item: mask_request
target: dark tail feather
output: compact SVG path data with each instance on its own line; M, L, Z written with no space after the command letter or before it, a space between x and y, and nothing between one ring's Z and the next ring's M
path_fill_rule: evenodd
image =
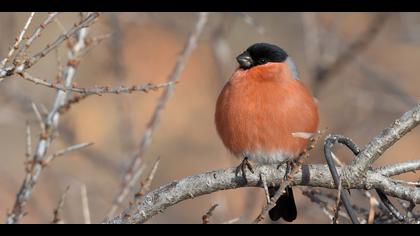
M276 206L269 211L269 216L271 220L276 221L282 218L286 221L291 222L296 219L297 215L297 211L295 203L293 194L292 187L288 186L285 190L286 191L278 200L277 199ZM269 192L270 198L274 196L277 191L279 190L279 187L269 187Z

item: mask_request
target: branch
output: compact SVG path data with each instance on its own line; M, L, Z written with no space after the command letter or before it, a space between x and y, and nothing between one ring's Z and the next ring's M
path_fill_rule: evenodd
M354 56L359 54L371 44L381 30L385 24L387 19L390 17L391 13L379 13L373 20L370 24L367 30L362 34L354 41L339 55L336 58L333 62L328 65L317 68L319 69L316 71L315 80L314 93L317 94L324 83L330 78L339 72L354 59Z
M107 223L143 223L153 216L182 201L218 191L243 187L264 187L260 177L263 174L268 186L274 186L279 183L285 182L284 177L286 171L284 167L278 169L274 166L256 166L253 174L247 174L246 180L241 176L236 175L236 168L214 171L187 177L170 183L154 190L145 195L142 202L130 206L120 215L104 222ZM416 162L408 162L376 169L368 168L386 149L414 127L420 122L420 104L402 115L402 117L396 120L391 127L384 130L369 144L360 153L350 166L345 166L337 169L336 175L342 178L345 189L374 189L389 196L409 201L413 203L420 203L420 189L414 185L409 185L393 179L387 176L394 174L400 174L405 170L411 171L420 169L420 165ZM335 189L338 187L335 183L328 165L302 165L298 171L288 178L291 181L287 184ZM343 138L345 144L355 153L359 152L357 146ZM363 179L359 171L363 171Z
M64 224L64 222L62 218L62 207L63 209L65 199L70 188L70 186L67 186L64 192L61 197L57 207L54 211L54 215L53 219L51 223L54 224Z
M36 147L32 160L32 164L30 169L27 173L18 193L11 213L7 215L6 222L8 224L15 224L19 222L24 215L24 212L26 204L32 194L32 191L38 180L45 163L47 151L52 141L53 141L54 133L57 129L60 117L59 109L66 101L68 93L61 91L57 91L54 101L54 103L46 118L42 120L45 129L41 134ZM69 49L68 60L71 61L78 57L78 54L85 45L85 39L88 32L88 28L85 28L87 19L93 20L93 16L97 17L97 13L90 13L82 19L80 24L73 28L78 30L72 33L77 33L77 41ZM76 68L74 64L68 63L64 71L64 82L66 87L71 85L75 76Z
M29 26L30 25L35 14L35 12L32 12L26 22L23 29L22 30L17 38L15 43L11 48L6 58L3 59L0 64L0 67L4 67L6 64L10 59L15 51L16 50L20 47L19 46L23 39L23 37L25 34Z
M413 172L420 169L420 160L411 160L413 161L409 161L405 162L386 166L378 168L375 169L383 175L388 177L398 175L409 172Z
M342 202L353 224L358 224L360 223L355 212L352 207L350 201L350 194L346 191L341 191L341 187L342 183L341 178L337 171L331 153L332 155L331 149L336 142L346 145L356 156L360 151L356 144L350 139L343 136L337 135L330 135L325 139L324 150L324 154L329 168L334 181L335 185L340 186L338 187L339 197L336 199L341 199ZM337 217L340 205L339 204L339 200L337 200L336 214L334 218L335 223Z
M129 223L143 223L155 215L163 211L169 207L185 200L195 198L207 194L223 190L245 187L263 187L259 175L263 174L266 178L268 185L271 186L284 180L285 168L276 169L276 166L255 166L254 169L255 174L247 174L247 184L242 176L235 175L236 168L232 168L208 172L187 177L170 183L160 187L148 193L144 197L144 201L137 205L132 206L135 210L131 216L123 219L122 214L105 222L114 224ZM380 172L369 170L367 173L367 178L361 181L356 179L350 179L348 189L361 189L378 188L384 191L387 195L415 202L420 204L420 189L415 187L402 185L382 175ZM299 171L291 177L293 180L290 184L294 186L298 185L303 186L320 187L332 189L336 188L327 165L302 165ZM343 168L338 168L340 174Z
M357 158L352 161L349 171L354 172L358 177L362 176L371 165L390 147L406 134L416 127L420 122L420 104L419 104L413 108L409 111L405 113L398 119L388 128L384 130L370 142L364 148L357 157Z
M203 224L207 224L211 221L209 220L211 216L212 216L214 211L218 205L219 204L214 204L216 205L211 206L205 215L202 216L202 222Z
M84 184L80 186L81 193L82 209L84 221L85 224L91 224L91 220L89 207L88 200L87 192L87 188L85 184Z
M73 92L88 96L91 95L114 94L130 93L138 91L146 93L150 91L154 91L165 87L172 86L177 82L171 82L156 84L148 83L143 85L123 86L114 87L106 86L97 86L90 88L79 88L72 85L67 87L60 84L54 84L42 79L37 78L33 76L26 72L18 73L22 78L28 81L38 85L38 84L46 87L53 88L59 91L68 92Z
M14 65L3 68L0 69L0 78L8 77L17 73L21 73L35 64L42 58L44 57L59 46L66 40L72 36L82 31L88 27L99 17L99 13L90 13L78 23L77 23L69 30L65 33L56 38L53 42L49 44L43 49L34 55L27 59L22 61L18 60L15 60ZM30 47L33 40L38 37L41 32L46 26L46 24L41 24L41 25L34 34L27 42L23 50L24 51ZM51 23L53 19L57 14L50 14L47 20L49 20L48 23ZM78 52L82 48L78 48L83 44L79 43L75 48ZM18 56L21 52L18 52ZM84 48L84 41L83 46Z
M291 133L295 137L304 135L309 141L305 149L294 162L288 163L286 161L286 168L291 168L284 177L283 181L280 182L279 188L272 198L268 201L266 206L262 209L261 213L257 216L253 222L255 224L259 223L265 219L265 215L273 208L275 207L278 199L283 195L285 190L287 186L289 186L292 180L291 175L295 174L299 169L303 163L309 156L310 151L314 149L316 143L321 135L320 130L316 133ZM266 189L267 181L262 173L260 176L264 189Z
M139 167L142 158L145 152L145 150L149 145L154 132L159 122L161 114L174 90L174 86L167 86L161 96L149 121L143 136L138 150L133 157L127 170L126 170L122 181L120 190L114 199L113 205L107 215L110 217L114 215L117 208L122 202L127 195L129 184L135 172ZM207 21L208 13L199 13L198 19L193 30L190 34L186 43L182 51L178 57L175 65L168 79L169 84L177 82L191 53L195 47L200 36Z

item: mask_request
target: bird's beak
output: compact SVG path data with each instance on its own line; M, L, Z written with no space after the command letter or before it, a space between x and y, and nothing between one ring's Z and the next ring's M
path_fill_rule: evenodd
M253 61L249 54L247 52L243 52L243 53L236 57L236 59L238 62L240 66L240 68L246 69L250 68L253 64Z

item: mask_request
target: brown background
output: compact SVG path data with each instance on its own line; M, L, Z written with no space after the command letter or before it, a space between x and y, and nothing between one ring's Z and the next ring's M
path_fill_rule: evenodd
M185 176L216 169L236 166L239 162L228 153L217 136L213 121L215 101L222 86L236 67L235 56L254 42L272 42L287 50L297 64L301 79L309 86L313 84L310 62L305 51L304 32L301 13L249 13L259 26L248 24L243 16L235 13L211 13L207 26L188 62L174 93L162 115L160 124L145 155L145 161L150 167L159 156L161 163L151 188ZM72 153L58 159L44 170L30 200L24 223L49 223L52 219L52 212L66 186L70 188L63 210L65 223L83 223L79 186L86 183L93 222L100 222L109 208L125 169L142 136L143 131L160 94L159 92L96 96L75 105L60 121L60 135L54 142L50 152L78 143L91 141L95 143L89 150ZM412 105L390 91L400 89L415 102L420 98L420 68L417 64L420 60L420 15L413 13L393 13L372 43L355 58L376 72L380 81L364 74L357 62L351 62L339 73L323 84L318 94L321 121L320 128L329 133L339 133L349 137L362 146ZM113 38L107 39L86 56L80 65L76 79L80 86L158 83L165 81L196 20L195 13L117 13L113 15L108 13L102 15L90 32L92 36L115 32ZM53 90L13 78L0 83L0 221L4 220L7 210L12 208L15 195L24 177L25 121L32 120L33 140L35 144L39 130L30 107L30 100L49 108L54 94ZM213 203L219 204L211 221L219 223L241 216L241 222L248 222L256 216L264 204L263 189L249 188L219 192L183 202L151 219L149 223L201 223L201 217ZM328 60L338 54L369 27L376 13L318 13L316 23L321 30L321 38ZM419 143L420 133L416 130L406 136L388 151L375 165L381 165L419 158L420 148ZM30 13L0 13L0 55L4 56ZM296 188L296 193L299 215L296 223L329 223L328 218ZM52 78L57 72L57 53L52 53L32 69L30 73L45 78ZM30 51L35 52L53 40L61 31L57 24L52 23ZM78 19L76 13L64 13L58 17L67 30ZM311 157L313 163L323 162L320 143ZM352 158L348 151L338 147L336 153L344 162ZM30 30L44 19L46 13L38 13ZM63 63L66 58L66 47L61 47L58 53ZM359 197L357 193L352 195L363 206L367 206L367 200ZM116 62L123 66L122 74L115 74ZM420 175L408 174L401 178L415 180ZM109 23L118 21L120 31ZM386 88L381 81L389 82L392 88Z

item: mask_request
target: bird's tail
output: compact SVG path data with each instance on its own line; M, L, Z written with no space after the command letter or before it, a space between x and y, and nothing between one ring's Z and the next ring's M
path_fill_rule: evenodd
M294 199L292 187L288 186L287 188L286 186L285 192L276 202L276 206L269 211L269 216L271 220L276 221L282 218L286 221L290 222L296 219L297 215L297 211ZM269 192L270 198L274 196L277 191L280 190L278 186L274 187L269 187Z

